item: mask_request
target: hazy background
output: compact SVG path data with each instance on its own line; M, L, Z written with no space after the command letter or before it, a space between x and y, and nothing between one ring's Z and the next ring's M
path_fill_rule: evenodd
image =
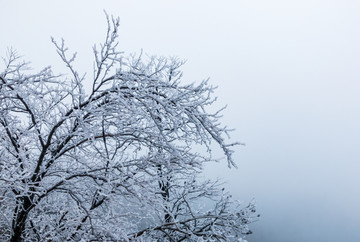
M288 0L184 1L15 1L0 0L0 52L3 57L7 47L12 46L37 68L52 65L58 73L64 70L50 40L50 35L58 39L63 37L70 49L78 51L78 66L81 71L91 71L93 63L91 47L104 39L106 25L103 9L121 18L120 37L120 48L126 52L139 52L142 47L145 53L169 56L177 56L188 61L184 68L186 81L198 81L211 76L211 83L218 86L219 106L228 104L228 109L224 113L224 123L236 129L231 139L246 142L246 146L237 148L235 156L239 169L227 170L225 163L215 165L206 171L209 176L221 177L228 181L228 186L236 198L246 202L255 197L262 219L251 227L255 234L247 237L249 242L344 241L360 241L360 196L359 192L360 122L360 71L360 1L354 0L312 0L292 1Z

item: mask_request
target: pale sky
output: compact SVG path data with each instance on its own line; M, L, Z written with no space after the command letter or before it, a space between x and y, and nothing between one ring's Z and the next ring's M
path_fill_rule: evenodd
M247 237L249 242L360 241L358 229L360 222L360 162L360 27L360 0L314 0L292 1L287 0L181 1L121 1L39 1L10 1L0 0L1 7L0 22L0 55L4 56L7 47L13 47L38 69L52 64L56 73L64 70L49 37L64 38L71 51L78 51L78 68L91 76L93 44L103 41L106 25L103 10L120 18L120 49L127 53L143 51L152 55L177 56L188 61L184 67L184 82L198 81L210 77L210 83L219 87L215 95L219 97L218 107L228 104L223 123L236 129L232 134L232 140L244 142L247 146L236 148L235 158L239 169L228 170L225 162L209 167L206 172L210 177L220 177L228 182L228 186L235 198L245 202L255 199L261 216L260 221L250 226L255 234Z

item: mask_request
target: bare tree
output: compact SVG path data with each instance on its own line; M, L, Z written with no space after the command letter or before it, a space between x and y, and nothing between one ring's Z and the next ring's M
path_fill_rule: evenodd
M107 17L108 25L106 38L103 44L93 48L95 58L94 75L91 81L79 74L73 67L76 54L69 56L63 40L59 43L53 40L58 54L69 70L70 78L54 75L50 66L35 74L31 74L27 63L23 62L12 49L4 59L5 68L0 76L0 241L61 241L66 240L105 241L136 241L233 240L241 240L244 234L251 233L246 225L255 219L255 207L252 203L247 206L236 205L217 182L201 181L197 178L205 162L212 161L210 149L213 140L226 154L229 167L234 167L231 147L237 143L226 143L227 128L220 126L219 113L211 114L205 109L215 101L210 94L215 90L205 81L199 84L184 85L180 84L182 62L176 59L135 56L126 57L117 50L118 19Z

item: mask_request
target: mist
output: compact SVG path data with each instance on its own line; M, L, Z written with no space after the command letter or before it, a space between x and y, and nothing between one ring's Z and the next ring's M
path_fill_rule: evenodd
M120 18L120 48L126 53L143 52L152 55L177 56L188 61L183 68L185 82L200 81L210 77L210 83L217 86L218 107L228 105L224 112L223 123L236 130L231 133L231 141L239 141L247 145L235 147L234 159L239 169L228 169L225 161L206 167L205 174L210 177L217 177L226 181L226 186L235 198L246 203L254 199L261 217L258 222L250 225L253 234L246 237L249 242L344 241L360 241L360 235L357 230L360 223L359 192L360 124L360 74L359 70L360 60L360 2L354 0L254 1L105 1L101 2L77 1L49 2L51 1L1 1L0 29L1 33L0 52L2 57L11 46L37 69L50 65L60 72L65 71L49 37L64 38L71 51L78 51L77 68L91 76L93 61L91 46L102 41L107 26L103 10Z

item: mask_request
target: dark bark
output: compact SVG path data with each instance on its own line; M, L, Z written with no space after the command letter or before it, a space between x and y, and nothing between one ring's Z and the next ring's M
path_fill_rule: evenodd
M159 166L158 164L158 172L160 177L159 184L159 189L160 187L162 197L165 202L168 203L170 198L170 177L167 176L163 174L163 169L160 164ZM165 222L169 222L173 219L172 218L168 211L168 208L165 204L165 208L164 212L165 212L164 218Z
M13 233L11 237L10 242L19 242L23 241L23 235L25 231L25 227L27 218L30 211L33 206L31 201L29 197L25 196L18 199L17 207L15 208L14 215L15 215L13 221L12 225L12 229Z

